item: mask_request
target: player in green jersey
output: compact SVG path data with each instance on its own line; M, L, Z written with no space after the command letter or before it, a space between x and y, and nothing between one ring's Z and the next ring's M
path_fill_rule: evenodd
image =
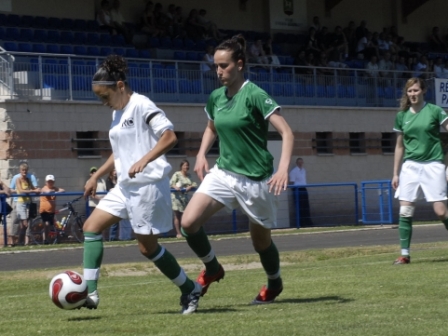
M446 196L446 188L445 167L443 163L444 156L440 140L440 126L448 130L448 116L441 107L424 102L424 96L427 90L425 81L419 78L410 78L404 88L400 106L400 112L396 115L394 129L398 134L395 148L393 178L392 183L393 188L397 190L395 196L400 201L399 224L399 232L401 248L401 255L393 264L410 264L410 243L412 235L412 219L414 211L414 203L417 199L421 188L427 201L433 203L433 209L448 230L448 212L445 204Z
M294 138L291 129L280 113L280 107L267 93L254 84L244 79L244 70L246 61L244 36L238 35L220 44L213 55L217 75L224 86L212 92L205 109L208 119L208 123L204 133L194 169L202 183L185 210L182 220L182 232L191 248L206 265L196 281L203 286L202 295L206 293L210 284L224 278L224 270L218 262L207 236L202 226L211 216L222 208L233 209L240 207L249 218L250 224L250 232L254 248L259 253L261 262L268 279L267 286L263 286L257 297L253 300L253 304L273 302L283 289L280 273L280 263L278 250L271 239L271 229L277 226L278 195L287 188L289 163L292 152ZM267 149L267 140L269 123L279 132L283 139L281 156L278 168L274 173L273 158ZM205 156L218 135L220 142L220 155L214 167L210 170ZM204 179L204 170L207 174Z

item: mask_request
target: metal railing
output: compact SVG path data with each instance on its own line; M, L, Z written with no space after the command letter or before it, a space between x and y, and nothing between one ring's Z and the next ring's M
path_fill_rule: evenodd
M287 105L356 106L396 107L401 94L406 79L417 74L411 71L373 70L345 68L334 68L291 66L271 66L247 64L245 76L261 87L276 99L280 104ZM73 100L96 100L91 88L91 79L102 59L98 57L60 54L47 54L0 51L0 96L4 99ZM205 103L210 93L220 85L213 71L203 72L200 67L202 62L153 59L127 58L129 67L128 81L132 89L158 102ZM428 81L429 87L426 99L433 102L435 95L433 81ZM433 74L426 73L421 75L429 79Z

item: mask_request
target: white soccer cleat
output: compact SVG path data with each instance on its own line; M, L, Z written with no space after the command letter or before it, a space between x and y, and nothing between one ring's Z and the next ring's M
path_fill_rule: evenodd
M95 290L95 291L87 295L86 301L83 306L84 307L88 309L97 309L100 300L99 297L97 290Z
M196 311L198 307L198 303L202 292L202 287L199 283L195 282L194 281L195 286L193 290L190 294L185 294L180 297L180 304L182 307L181 313L185 315L187 315L195 312Z

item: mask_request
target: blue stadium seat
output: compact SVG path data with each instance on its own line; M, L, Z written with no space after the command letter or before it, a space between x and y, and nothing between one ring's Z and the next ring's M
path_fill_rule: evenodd
M23 27L31 28L34 27L34 17L30 15L23 15L20 24Z
M38 71L39 69L39 59L35 58L31 59L30 60L30 70L33 71Z
M48 42L47 37L47 32L48 31L39 29L34 31L34 36L33 41L38 42Z
M138 51L134 48L127 48L126 51L126 57L131 58L138 58L139 56Z
M69 30L73 30L74 26L74 22L73 20L68 18L65 18L61 20L60 27L59 27L60 29Z
M255 71L258 72L258 80L261 81L270 81L270 74L268 70L263 68L254 68Z
M200 51L205 51L206 47L206 42L203 40L198 40L195 45L194 49Z
M190 51L186 53L186 60L195 61L197 61L198 57L196 52Z
M86 47L78 45L76 46L74 46L73 49L74 54L79 55L87 55L87 51Z
M384 88L385 98L387 99L391 99L395 98L394 95L394 88L392 87L386 87Z
M100 51L98 47L93 46L89 46L88 48L87 46L87 55L95 56L99 56L100 55Z
M95 61L86 61L86 65L85 69L86 73L95 73L97 70L97 65Z
M294 58L290 56L286 56L284 61L285 63L283 64L288 65L294 65Z
M171 79L167 79L166 82L166 92L169 93L176 93L177 91L177 84L176 80Z
M45 17L40 16L36 16L34 19L34 27L37 28L47 28L48 22L47 18Z
M112 45L112 39L110 34L101 34L100 37L100 44L105 46L109 46Z
M147 93L151 92L151 82L149 78L141 78L140 81L140 93Z
M149 42L150 47L153 48L159 48L160 46L160 42L158 38L156 37L150 37L148 42Z
M46 48L45 45L41 44L33 44L32 47L32 52L39 53L44 53L46 52Z
M179 79L179 92L182 93L191 93L191 88L190 81L189 81L185 79L181 79L180 81Z
M85 91L90 91L91 89L91 77L85 76L73 76L72 79L72 86L73 90L78 91L80 90Z
M173 48L176 49L183 49L184 47L184 41L182 39L176 38L172 40Z
M168 78L176 78L176 66L173 64L169 64L165 66L165 77Z
M294 87L292 83L287 83L283 84L283 92L284 96L289 97L294 96Z
M20 32L19 40L22 41L33 41L33 35L34 35L32 30L27 28L23 29L21 29Z
M99 29L99 25L97 21L95 20L88 20L86 23L86 30L89 31L98 31Z
M313 97L314 95L314 86L312 85L306 85L305 88L305 96L308 97Z
M13 14L9 14L11 15L8 15L6 20L5 25L11 27L17 27L21 26L21 20L19 16L20 15Z
M114 48L113 51L116 55L124 56L125 54L125 49L123 48Z
M305 88L302 83L299 83L295 85L295 95L298 97L304 97L305 95Z
M48 18L47 25L48 28L55 29L59 29L61 24L61 20L59 18L51 17L52 18Z
M0 26L4 26L6 25L7 17L5 14L1 13L0 14Z
M165 73L164 66L163 64L155 63L153 63L152 66L152 73L154 77L163 78L165 77Z
M195 80L191 81L191 90L193 94L200 94L202 91L202 82L199 80Z
M68 90L69 88L69 77L66 75L60 75L58 78L56 89L59 90Z
M259 86L261 88L269 94L271 94L271 85L268 83L260 83Z
M329 98L334 98L335 96L336 89L335 88L333 85L330 85L325 87L326 97Z
M56 54L60 52L60 47L58 45L48 44L47 47L47 53L51 53Z
M0 27L0 40L6 39L5 38L5 31L3 27Z
M143 58L147 59L151 58L151 55L149 50L139 50L139 58Z
M69 45L62 45L60 48L60 53L65 54L73 54L73 46Z
M87 22L85 20L77 19L74 22L74 29L78 30L79 31L83 31L87 30ZM96 30L95 28L94 30Z
M126 46L127 44L123 35L112 35L111 38L111 44L115 46Z
M128 63L129 75L130 79L131 78L137 79L135 78L139 77L139 64L137 63Z
M175 51L174 54L174 59L177 60L186 60L186 57L185 52L177 51Z
M98 33L88 33L87 36L86 43L92 45L98 45L100 40L99 35Z
M317 93L317 96L320 97L326 97L326 93L325 86L321 85L317 85L316 89Z
M4 42L3 44L3 48L8 51L18 51L18 48L17 43L13 42Z
M57 86L58 78L56 75L48 74L44 74L43 79L43 88L51 88L55 89Z
M72 44L74 41L74 36L72 32L68 31L62 31L60 34L60 43L68 44Z
M59 31L53 30L49 30L47 33L47 41L45 42L55 43L59 43L60 37Z
M165 80L158 78L154 78L156 79L153 79L154 88L154 92L157 93L165 93L166 91L166 84Z
M109 47L102 47L100 50L100 55L104 56L108 56L108 55L112 54L112 49Z
M347 86L346 89L346 96L349 98L355 98L356 93L355 91L355 87L353 86Z
M32 52L32 47L30 43L19 43L18 46L18 50L21 52Z
M163 48L171 49L173 46L173 42L172 44L171 38L167 37L163 37L159 39L160 43L160 47Z
M378 87L377 90L377 94L378 98L384 98L385 96L385 92L383 88L382 87Z
M141 77L148 78L150 78L151 72L149 67L149 63L142 63L140 64L139 65L139 69L138 73L139 73Z
M85 44L87 36L86 37L86 33L82 32L75 32L73 37L73 41L72 42L79 45L84 44Z
M12 27L7 27L5 31L5 36L6 36L8 40L19 40L20 34L20 32L18 28Z
M185 39L184 41L184 45L186 50L193 50L195 45L194 41L190 39Z
M279 83L274 83L273 86L273 95L276 96L283 96L283 85Z
M84 74L86 70L85 63L83 60L73 60L72 63L72 74L75 75L79 75Z

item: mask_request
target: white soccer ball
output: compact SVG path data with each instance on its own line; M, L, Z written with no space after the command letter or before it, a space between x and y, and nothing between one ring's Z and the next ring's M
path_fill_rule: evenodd
M49 294L51 299L55 305L62 309L70 310L81 307L85 302L88 294L87 283L82 276L82 275L74 271L66 271L53 277L50 283L49 290Z

